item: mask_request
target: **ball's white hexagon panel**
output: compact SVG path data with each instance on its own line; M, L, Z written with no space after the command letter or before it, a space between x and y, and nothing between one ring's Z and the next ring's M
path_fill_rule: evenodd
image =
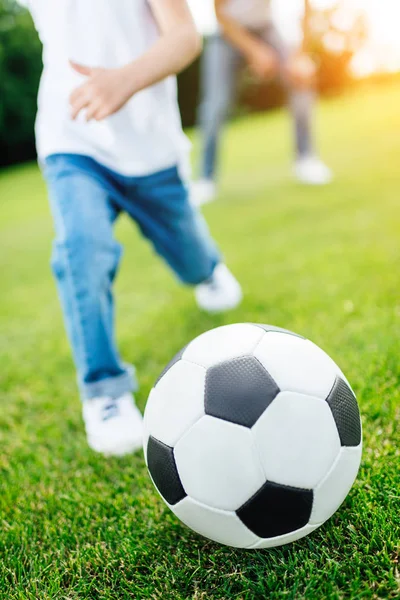
M354 394L354 391L352 387L347 378L337 363L327 354L318 346L309 340L308 340L311 345L318 350L324 354L331 362L333 368L335 369L336 375L342 378L353 392Z
M293 542L302 538L308 535L316 529L317 529L318 525L307 524L302 528L287 534L280 536L267 539L261 539L254 544L248 547L248 549L254 549L271 548L281 546Z
M149 396L145 411L145 425L148 433L163 443L173 447L182 435L199 419L204 415L204 393L206 370L202 367L184 360L180 360L171 367L158 383Z
M340 440L336 425L328 404L323 400L305 395L292 392L281 392L274 400L253 427L252 431L267 480L289 486L307 489L313 489L327 473L332 466L340 451Z
M253 495L265 482L263 470L259 460L250 429L209 416L205 416L192 427L179 441L175 447L174 452L176 464L181 481L186 493L194 499L208 506L223 510L233 511L237 509Z
M250 324L234 324L216 328L201 335L192 341L183 353L183 358L206 367L211 366L235 357L251 354L260 340L265 335L265 331L261 328Z
M216 542L230 546L240 548L244 548L256 543L259 539L256 535L251 532L240 520L234 512L230 511L223 511L211 508L195 501L191 497L187 497L170 508L180 520L193 530L198 533Z
M292 391L307 394L325 399L334 385L335 380L340 371L332 359L320 348L308 340L291 335L275 332L270 332L265 335L254 351L254 355L264 366L282 391Z
M314 498L312 511L310 519L310 524L321 524L331 517L336 511L348 495L355 480L360 466L362 451L362 444L356 447L342 447L338 457L331 469L314 490Z

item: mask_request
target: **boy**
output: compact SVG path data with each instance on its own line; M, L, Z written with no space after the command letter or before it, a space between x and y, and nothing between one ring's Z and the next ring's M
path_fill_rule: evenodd
M21 0L30 10L43 44L44 69L40 85L36 129L38 154L48 186L56 233L52 263L78 376L83 403L83 415L90 448L107 455L123 455L141 447L142 419L131 395L136 386L133 368L122 362L115 345L112 286L121 256L121 247L113 237L113 224L121 211L127 212L182 281L194 286L198 306L211 313L236 307L241 301L241 287L224 264L205 224L190 206L182 172L187 155L186 141L182 132L176 96L176 83L172 75L186 67L199 54L201 44L185 0Z
M291 52L279 35L271 20L270 0L215 0L216 14L221 32L211 37L205 47L202 64L202 76L203 98L200 110L200 126L203 144L201 174L202 179L193 186L193 202L198 205L214 200L216 193L216 173L220 132L234 97L236 69L241 62L245 62L256 76L261 79L279 75L287 91L290 109L295 123L296 153L294 173L301 182L314 185L329 183L332 177L330 170L316 155L312 138L311 123L314 95L312 87L314 72L313 64L305 54Z

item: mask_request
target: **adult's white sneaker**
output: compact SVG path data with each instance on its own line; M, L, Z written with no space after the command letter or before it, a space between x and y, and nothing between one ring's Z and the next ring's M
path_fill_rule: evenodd
M215 313L224 312L235 308L241 303L243 295L241 287L239 283L230 271L225 264L221 263L216 266L210 279L196 286L195 291L195 297L199 308L209 313Z
M191 184L190 194L190 198L192 205L196 207L200 207L211 202L215 200L217 193L217 187L214 181L207 179L201 179L196 181Z
M297 179L304 184L313 185L324 185L329 184L333 178L332 170L319 158L311 155L303 157L297 159L294 165L294 173Z
M83 404L83 417L89 446L95 451L107 456L121 456L132 453L142 447L142 416L134 401L132 393L127 393L116 399L101 397L85 400Z

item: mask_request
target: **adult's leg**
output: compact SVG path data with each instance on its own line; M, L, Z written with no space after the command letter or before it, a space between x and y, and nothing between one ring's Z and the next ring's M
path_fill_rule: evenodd
M48 185L51 207L54 219L56 236L53 249L52 268L56 279L67 331L72 348L78 375L78 379L83 399L106 396L116 398L133 389L132 369L122 363L116 347L114 325L114 305L112 287L122 253L121 247L113 237L113 225L119 210L114 203L112 185L109 179L103 178L101 169L91 158L73 155L54 155L45 160L44 173Z
M313 132L313 113L315 102L315 91L312 86L304 89L299 89L292 85L285 73L284 67L289 55L289 50L287 45L273 25L269 25L263 33L263 37L267 43L275 49L279 56L280 62L280 78L287 92L288 104L293 119L296 157L299 158L310 156L315 153L315 148Z
M199 128L202 140L201 161L201 177L206 180L214 180L216 175L220 137L222 128L234 98L235 90L235 80L236 68L240 58L236 50L221 36L217 34L210 37L206 42L201 64L201 92L202 98L199 110Z

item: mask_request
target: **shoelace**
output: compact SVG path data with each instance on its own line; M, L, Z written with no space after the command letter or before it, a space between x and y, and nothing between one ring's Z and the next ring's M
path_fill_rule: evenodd
M216 283L215 277L211 276L209 279L204 282L204 284L214 291L216 291L218 288L219 287L217 281Z
M102 420L105 421L109 420L111 418L118 416L119 412L118 406L116 402L115 401L111 401L111 402L105 405L102 410Z

